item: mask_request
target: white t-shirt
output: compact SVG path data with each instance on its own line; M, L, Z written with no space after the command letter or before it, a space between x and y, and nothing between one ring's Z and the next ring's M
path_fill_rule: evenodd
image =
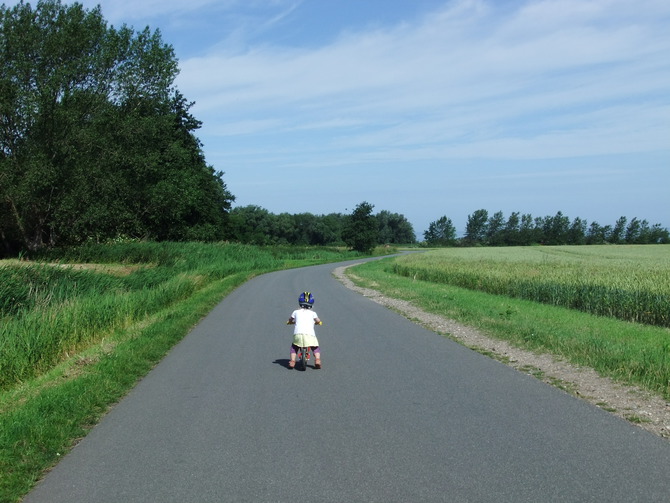
M301 308L294 311L290 316L295 320L294 335L294 344L302 347L307 346L318 346L319 344L315 335L315 331L314 327L315 321L318 317L317 313L309 309Z

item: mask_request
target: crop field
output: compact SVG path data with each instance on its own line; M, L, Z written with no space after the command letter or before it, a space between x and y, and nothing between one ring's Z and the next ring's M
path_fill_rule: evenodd
M629 245L625 246L579 246L487 248L454 248L400 257L394 262L393 272L402 276L494 294L529 300L638 323L666 327L670 327L670 245Z

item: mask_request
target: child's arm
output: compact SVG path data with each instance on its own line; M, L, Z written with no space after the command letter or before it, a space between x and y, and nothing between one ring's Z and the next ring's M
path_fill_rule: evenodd
M287 325L290 325L295 324L295 319L294 317L290 317L288 321L287 320Z
M315 317L314 321L315 325L322 325L322 321L317 317Z

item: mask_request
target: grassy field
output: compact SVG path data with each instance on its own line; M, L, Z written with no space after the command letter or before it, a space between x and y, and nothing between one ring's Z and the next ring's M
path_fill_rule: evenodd
M638 385L670 400L670 330L666 327L670 304L670 246L643 246L493 248L445 249L367 263L351 269L360 285L380 290L390 296L410 300L430 312L442 315L479 329L491 336L510 341L515 345L560 356L578 365L585 365L622 382ZM576 303L573 298L586 297L584 292L589 292L589 305Z
M400 258L394 264L394 272L403 276L549 304L634 322L670 327L670 246L583 246L450 249L423 255L411 255Z
M42 256L38 262L0 261L0 502L19 501L48 467L52 465L97 422L111 404L117 401L144 375L204 316L228 293L254 275L275 270L357 258L358 254L337 249L285 247L258 247L230 244L127 243L84 247Z

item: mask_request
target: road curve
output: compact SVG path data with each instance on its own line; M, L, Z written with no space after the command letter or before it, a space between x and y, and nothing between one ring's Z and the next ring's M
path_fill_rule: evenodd
M670 443L599 409L429 331L345 288L331 274L337 264L270 273L253 279L230 294L55 467L24 501L28 503L91 502L288 502L302 499L323 502L666 502L670 493ZM323 369L289 370L287 364L292 329L284 324L304 288L316 294L315 309L325 324L317 329L323 351Z

